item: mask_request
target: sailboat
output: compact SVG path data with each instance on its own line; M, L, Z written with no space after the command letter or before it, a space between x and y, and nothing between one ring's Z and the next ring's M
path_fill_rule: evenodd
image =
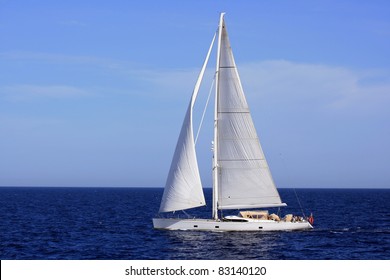
M258 138L240 80L230 44L224 18L225 12L220 15L219 25L212 41L192 94L185 116L167 179L159 211L159 216L153 219L154 229L177 230L234 231L269 231L310 229L312 226L308 218L295 216L290 214L282 218L275 214L270 214L266 209L287 206L281 199L277 190ZM193 128L193 109L213 46L217 39L217 55L216 60L215 85L214 130L212 167L213 187L213 195L212 212L210 219L160 217L165 213L189 209L206 205L197 160ZM240 212L236 215L221 216L218 212L226 209L236 209Z

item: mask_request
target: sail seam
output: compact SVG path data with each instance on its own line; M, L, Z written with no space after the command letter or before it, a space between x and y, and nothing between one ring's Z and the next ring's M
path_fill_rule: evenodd
M265 159L222 159L218 161L227 161L225 162L234 161L265 161Z
M228 137L222 137L219 139L230 141L234 141L238 142L240 141L236 138ZM240 138L243 140L258 140L258 137L248 137L246 138Z
M241 113L250 114L250 111L236 111L232 112L226 111L218 111L218 113L224 113L225 114L230 113L228 114Z

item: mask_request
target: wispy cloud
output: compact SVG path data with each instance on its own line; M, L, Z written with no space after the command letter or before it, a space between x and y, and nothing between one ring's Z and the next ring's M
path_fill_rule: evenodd
M347 109L360 114L384 112L390 105L390 74L388 69L374 69L358 70L345 67L320 64L301 63L283 60L270 60L237 65L240 73L246 95L259 104L266 100L290 106L310 105L312 109L326 110L330 112L335 112ZM130 92L134 94L156 98L175 98L184 99L189 98L200 69L193 68L175 69L148 68L144 66L134 66L131 62L91 56L80 56L33 52L0 52L0 59L19 60L23 61L34 60L42 62L61 64L75 64L92 65L105 68L125 83L128 88L117 88L116 91ZM0 94L12 100L25 100L38 97L55 98L80 97L90 95L89 91L84 89L65 85L24 85L8 86L4 85L0 90ZM210 68L206 76L211 79L214 70ZM208 85L204 85L207 91L209 89Z
M7 51L5 52L0 52L0 59L9 60L36 60L56 63L60 62L81 63L85 63L100 62L107 61L110 59L106 59L92 56L69 55L65 54L55 53L37 52L23 51Z
M384 70L369 70L361 71L340 67L325 65L298 63L281 60L275 61L267 61L243 65L240 67L242 79L247 93L256 100L267 98L284 104L288 101L291 106L296 106L311 105L323 110L333 110L333 111L349 109L361 112L359 113L375 112L379 109L385 109L385 106L390 106L390 86L389 73Z
M357 70L338 66L292 62L284 60L271 60L238 65L240 75L246 95L251 99L251 107L263 105L267 103L277 104L284 109L287 107L299 110L303 108L310 108L310 110L332 113L342 112L346 110L355 114L375 114L387 111L390 106L390 82L388 70L382 69ZM166 69L164 70L140 70L132 73L133 79L138 79L147 85L145 94L154 95L158 98L164 98L189 99L198 74L198 69ZM209 69L207 75L210 79L213 75L213 69ZM205 85L204 90L208 91L209 86Z
M164 98L170 98L179 96L186 98L186 97L190 98L191 92L196 81L198 73L196 69L154 69L156 70L132 71L132 77L139 80L148 85L151 90L149 93L145 91L145 94L151 94L160 96Z
M30 116L28 117L18 116L0 115L0 130L4 130L9 131L13 130L16 126L20 131L34 129L38 127L52 127L56 126L57 127L66 123L66 120L52 117L38 117L34 116L34 117Z
M62 85L43 86L37 85L16 85L14 86L8 86L0 87L0 95L11 101L27 101L39 98L59 99L68 98L73 98L86 97L92 94L86 90L79 88L70 86Z
M121 62L114 59L101 57L92 56L72 55L57 53L36 52L24 51L8 51L4 52L0 52L0 60L10 60L27 62L32 61L36 61L48 63L63 64L85 64L102 66L106 66L112 68L119 64Z

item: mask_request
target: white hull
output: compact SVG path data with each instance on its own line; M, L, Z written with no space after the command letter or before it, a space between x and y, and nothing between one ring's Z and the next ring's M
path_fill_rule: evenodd
M221 220L218 221L206 219L176 219L154 218L153 221L153 225L155 229L172 230L190 230L213 231L279 231L302 230L309 229L313 228L310 223L306 221L298 222L291 222L267 220L260 220L244 222L221 221Z

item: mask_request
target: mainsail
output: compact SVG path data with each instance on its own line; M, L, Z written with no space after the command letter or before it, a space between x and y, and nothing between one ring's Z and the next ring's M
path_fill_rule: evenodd
M218 85L216 97L217 101L217 132L216 136L217 148L217 162L218 184L217 189L218 197L217 199L218 209L238 209L264 207L271 207L286 206L281 200L274 183L257 135L239 77L222 14L220 30L220 38L219 65L217 65Z

